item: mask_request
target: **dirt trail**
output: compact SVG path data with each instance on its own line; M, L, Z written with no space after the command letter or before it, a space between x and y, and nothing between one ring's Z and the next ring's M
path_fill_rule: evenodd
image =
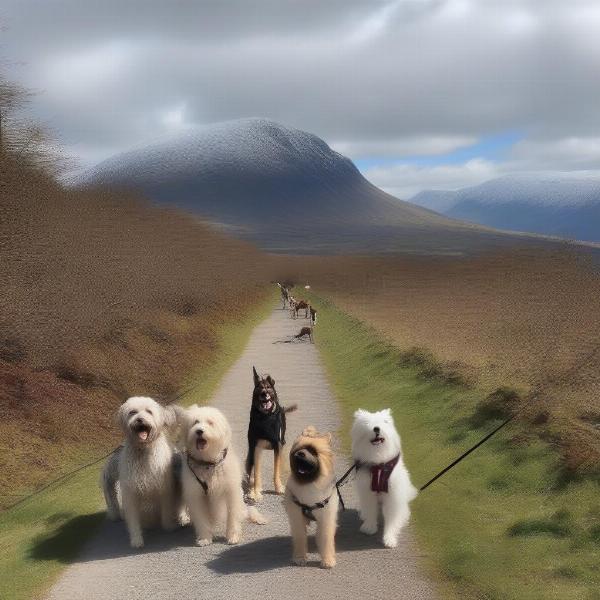
M348 510L341 514L337 538L338 565L331 571L318 568L318 556L311 538L309 567L298 567L291 565L291 546L287 521L280 497L266 492L258 508L270 519L266 526L246 525L244 540L239 546L227 546L220 537L210 547L196 548L191 528L187 527L173 533L157 531L145 532L145 548L139 552L129 549L124 523L106 523L84 549L77 562L68 568L47 597L51 600L92 599L158 599L207 598L259 600L276 597L288 600L314 598L340 599L382 597L425 600L436 597L433 585L418 567L419 556L409 528L404 532L397 548L389 551L382 546L380 536L366 536L360 533L352 484L344 487L344 497ZM223 410L232 424L236 449L241 457L245 456L247 427L252 386L252 367L273 374L283 404L299 403L299 410L288 417L288 442L308 424L337 433L340 422L340 415L316 347L308 342L276 343L290 338L305 321L291 321L287 312L277 309L255 329L243 354L226 375L211 402ZM271 472L272 460L265 460L263 481L267 491L272 489ZM337 464L338 475L344 471L348 461L342 457Z

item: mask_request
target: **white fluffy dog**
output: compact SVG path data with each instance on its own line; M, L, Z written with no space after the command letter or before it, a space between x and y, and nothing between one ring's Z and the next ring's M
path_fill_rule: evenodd
M118 409L117 418L125 434L125 444L108 459L102 475L102 485L107 506L108 518L118 520L122 513L127 526L132 547L139 548L143 546L142 527L160 523L163 528L169 530L176 526L181 507L180 495L174 472L174 464L177 458L174 447L166 435L168 428L176 424L175 410L171 407L164 407L149 397L131 397ZM119 507L119 490L121 502Z
M215 408L193 405L184 413L182 421L186 452L183 458L182 473L183 495L196 535L196 545L203 546L211 544L217 523L226 520L226 538L228 543L237 544L241 539L243 520L247 518L253 522L262 524L266 522L256 509L246 507L243 500L242 483L242 466L232 446L232 435L230 425L222 412Z
M361 528L362 532L371 535L377 532L378 526L379 506L381 505L384 523L383 530L383 542L386 547L396 547L400 530L408 522L410 515L409 503L417 496L418 491L412 484L407 470L402 459L400 437L395 427L390 409L372 413L360 409L355 412L351 435L353 460L357 463L356 486L359 498L360 516L363 522Z

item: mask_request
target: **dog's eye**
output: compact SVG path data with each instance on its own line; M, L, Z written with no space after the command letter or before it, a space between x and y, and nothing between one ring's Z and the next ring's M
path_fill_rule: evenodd
M199 420L195 420L194 422L194 426L199 424Z
M128 416L132 416L136 414L138 412L135 410L131 410L130 412L129 410Z
M152 417L153 415L153 414L152 410L148 409L145 410L148 412Z
M209 426L213 426L214 424L214 422L213 421L209 419L208 421L207 419L207 422Z

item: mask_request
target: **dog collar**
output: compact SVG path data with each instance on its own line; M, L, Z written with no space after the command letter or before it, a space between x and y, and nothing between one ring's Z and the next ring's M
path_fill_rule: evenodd
M378 463L374 464L370 463L362 463L358 461L355 464L357 470L361 468L368 467L371 472L371 491L378 493L388 493L388 487L389 479L395 467L399 461L401 454L399 454L389 461L384 463Z
M188 467L194 476L197 481L203 489L206 495L208 494L208 486L207 482L201 479L194 470L191 463L195 463L197 466L212 467L216 467L222 463L225 459L228 452L228 448L224 448L221 458L216 461L205 461L193 458L189 453L186 453L187 458L186 462L187 462Z
M308 520L312 521L316 521L316 517L314 516L313 511L318 509L325 508L329 502L331 497L333 494L333 489L329 496L325 499L312 505L307 505L302 503L292 494L292 500L295 504L301 508L302 513Z

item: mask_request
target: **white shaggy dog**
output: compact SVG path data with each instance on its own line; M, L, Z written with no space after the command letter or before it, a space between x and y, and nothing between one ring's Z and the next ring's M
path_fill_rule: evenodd
M110 456L105 466L101 481L107 506L107 515L112 520L118 520L122 514L127 526L131 547L138 548L143 546L142 527L160 523L163 528L169 530L175 528L181 508L180 494L174 472L174 465L178 457L172 444L166 434L169 427L176 425L176 411L171 407L164 407L149 397L131 397L118 409L117 418L125 434L125 444ZM121 500L121 508L119 504L119 491Z
M402 459L400 437L395 427L390 409L372 413L360 409L355 412L351 435L353 459L357 465L356 482L360 508L360 516L363 522L361 528L362 532L371 535L377 532L378 526L379 506L381 505L383 517L383 542L386 547L396 547L400 530L408 522L410 515L409 503L417 496L418 491L412 484L407 470Z
M226 538L228 543L237 544L241 539L243 519L248 519L253 522L262 524L266 522L256 509L246 507L243 500L242 481L242 466L232 446L232 435L230 425L222 412L215 408L193 405L184 413L182 421L186 450L183 460L182 471L183 496L196 534L196 545L203 546L211 544L217 523L226 520Z

